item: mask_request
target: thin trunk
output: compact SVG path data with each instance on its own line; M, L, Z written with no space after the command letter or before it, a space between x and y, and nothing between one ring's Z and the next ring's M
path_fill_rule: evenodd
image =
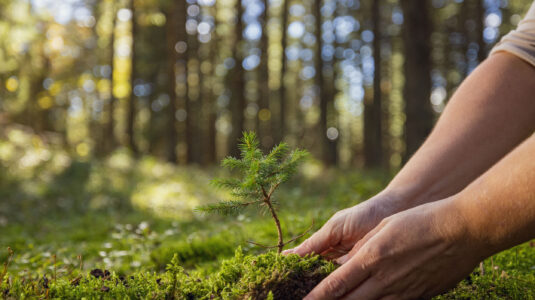
M106 138L104 144L106 145L104 151L109 154L115 148L116 144L114 129L115 125L114 120L114 116L115 104L116 100L113 92L114 88L114 76L115 44L115 31L117 20L117 14L114 3L112 0L112 24L109 48L110 80L110 91L108 101L108 110L106 126L104 128L104 135Z
M259 69L259 112L257 115L257 127L261 148L265 150L272 148L273 141L271 129L271 111L269 107L270 97L269 83L268 52L268 40L267 29L269 4L268 0L263 0L264 8L262 15L261 14L262 33L259 47L262 51Z
M405 125L405 143L406 147L404 155L404 161L407 161L410 157L422 144L432 129L434 117L430 106L431 76L431 52L430 39L432 22L429 15L430 10L428 1L410 0L402 0L401 4L404 16L403 32L405 61L404 65L405 83L404 89L405 109L406 120Z
M128 104L127 127L127 139L128 137L127 145L130 150L137 155L138 153L138 149L135 142L135 132L136 110L136 98L133 92L134 88L135 80L137 75L136 64L136 42L137 24L136 19L135 0L129 0L129 7L132 13L131 28L132 41L131 50L131 64L130 83L131 89Z
M186 83L188 86L185 102L186 120L186 127L187 163L199 163L201 155L199 147L200 141L199 141L200 126L199 122L200 120L198 112L199 104L199 96L202 84L202 79L200 79L199 61L201 60L201 56L199 52L200 48L197 34L187 35L187 44L188 50L185 57L186 71ZM198 83L189 85L189 79L196 74L199 78ZM189 64L194 61L197 60L197 64Z
M244 113L246 102L244 91L245 91L244 72L242 64L243 55L241 50L242 45L243 23L242 19L243 13L243 7L240 0L236 0L236 17L237 19L235 27L235 36L236 40L234 44L233 55L235 65L233 69L232 84L232 98L231 102L232 108L232 132L230 136L230 155L237 157L240 152L238 146L238 142L244 130Z
M478 61L481 63L486 58L487 54L486 46L483 35L484 30L485 14L485 7L484 0L476 0L476 6L475 10L476 10L475 14L476 18L475 23L476 21L476 29L478 49Z
M210 80L212 84L210 88L210 102L208 106L208 129L207 152L207 163L212 164L216 163L216 139L217 135L216 128L217 113L216 109L217 101L217 97L214 91L215 81L216 80L215 67L217 65L218 61L219 42L216 30L212 30L212 44L210 48L210 56L212 60L212 72ZM214 5L214 28L217 28L218 24L217 19L217 0Z
M327 122L329 110L329 106L332 101L325 86L323 67L322 51L323 47L322 30L322 21L321 14L322 0L315 0L314 5L315 27L316 40L315 71L316 69L315 78L315 84L318 97L319 95L320 114L319 129L322 161L327 165L332 165L336 163L336 152L333 151L332 142L327 136Z
M168 162L177 163L177 157L176 151L177 141L177 131L175 114L177 110L176 79L175 69L177 58L177 51L175 50L175 46L178 42L177 38L180 37L178 30L184 29L186 18L180 5L186 2L182 1L174 1L169 7L166 37L167 41L167 80L169 99L168 116L167 137L168 141L167 158Z
M372 23L374 36L373 45L374 69L373 96L372 101L364 104L364 142L365 166L374 168L382 166L383 160L382 129L382 122L381 118L382 112L382 100L381 81L382 77L381 62L381 40L382 34L381 29L380 0L372 0Z
M286 133L286 125L287 97L285 77L287 70L286 50L288 41L287 34L289 14L289 4L290 0L283 0L282 19L282 33L281 44L282 48L281 63L280 83L279 92L279 122L275 137L275 143L279 143L283 140Z

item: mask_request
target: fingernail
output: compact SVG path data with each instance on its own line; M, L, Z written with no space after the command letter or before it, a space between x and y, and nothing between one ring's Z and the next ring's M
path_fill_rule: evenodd
M282 253L280 254L284 255L291 254L294 252L294 249L289 249L282 251Z

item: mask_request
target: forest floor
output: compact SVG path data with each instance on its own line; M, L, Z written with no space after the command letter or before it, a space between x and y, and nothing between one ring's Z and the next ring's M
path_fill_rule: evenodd
M34 278L42 284L43 278L65 278L71 282L80 274L87 274L94 268L107 269L119 274L130 276L140 272L163 273L175 253L178 264L190 272L207 275L219 269L222 260L233 257L236 249L240 245L245 254L259 254L267 251L246 243L250 240L264 244L273 244L276 240L276 232L271 219L251 212L232 217L207 216L196 214L192 208L228 196L209 185L210 178L225 174L218 168L208 169L176 166L148 157L134 159L125 151L118 151L104 159L84 159L76 156L21 130L9 130L0 140L0 263L7 262L9 255L8 246L15 252L7 270L3 291L0 295L14 297L6 287L17 278ZM379 172L324 170L317 163L306 163L301 175L278 192L277 196L280 202L280 217L285 236L294 236L300 233L314 221L316 230L337 210L357 204L375 194L387 183L390 176ZM535 299L535 249L533 243L526 243L488 259L454 290L438 298L459 299L505 298L512 299Z

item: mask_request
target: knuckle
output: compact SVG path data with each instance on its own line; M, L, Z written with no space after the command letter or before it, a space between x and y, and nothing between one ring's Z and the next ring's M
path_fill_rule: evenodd
M345 294L347 289L345 281L343 279L336 277L332 277L334 278L326 278L325 287L325 292L336 297L340 297L344 295Z
M334 214L329 221L330 222L334 222L338 220L344 216L345 214L346 209L342 209L344 210L340 210L335 213Z
M366 263L366 267L370 268L377 265L381 263L387 258L388 252L388 248L381 245L373 245L371 246L365 247L363 250L363 257Z

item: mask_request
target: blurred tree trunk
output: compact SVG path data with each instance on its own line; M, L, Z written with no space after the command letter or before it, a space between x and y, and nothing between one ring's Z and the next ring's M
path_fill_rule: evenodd
M430 104L431 80L431 48L430 41L432 22L430 18L430 10L428 1L411 0L402 0L401 5L404 16L403 31L405 63L404 64L405 84L404 88L405 110L406 119L404 131L406 148L404 155L404 161L407 161L410 157L422 144L432 129L434 118Z
M136 19L135 0L129 0L129 8L132 14L131 27L132 44L131 45L131 64L130 83L131 89L128 103L127 122L127 145L130 150L136 155L138 154L138 149L135 142L135 132L136 110L136 98L133 92L135 85L135 80L137 76L136 61L136 42L137 24Z
M476 29L478 49L478 62L483 62L487 55L487 51L486 46L483 35L484 31L485 15L485 7L484 0L476 0L475 15Z
M114 1L111 1L112 9L112 24L110 40L109 47L109 60L108 62L110 66L110 90L109 97L107 100L107 109L108 111L107 116L108 118L104 127L103 137L105 135L104 146L104 153L111 153L116 146L116 142L114 130L115 124L114 120L115 106L116 99L113 92L114 88L114 75L115 67L114 69L115 51L115 37L116 39L115 31L117 20L117 12Z
M287 31L288 27L289 11L288 13L290 0L283 0L282 17L282 22L281 26L282 28L281 46L282 46L280 79L279 94L279 110L278 125L275 131L274 139L275 143L279 143L283 140L286 133L286 123L287 101L287 96L286 87L285 76L287 72L287 61L285 52L287 47L288 42Z
M320 113L319 130L320 146L321 144L322 161L327 165L334 165L336 162L336 152L333 146L334 141L331 141L327 136L327 123L329 108L333 99L329 94L325 86L323 67L322 48L323 50L322 27L322 16L321 14L322 0L314 0L315 31L316 39L315 69L316 73L314 78L317 94L319 98Z
M269 106L270 98L269 81L269 70L268 63L269 59L268 54L268 48L269 44L267 30L267 26L269 15L269 5L268 0L263 0L264 8L262 15L260 16L261 20L262 34L260 39L261 59L259 67L259 104L259 110L257 114L257 127L261 148L265 150L272 148L273 142L271 127L271 123L272 113Z
M173 1L169 6L169 10L167 18L167 30L166 34L167 44L167 86L169 97L167 136L168 141L167 158L168 162L177 163L177 157L176 150L177 144L177 136L176 119L175 114L177 110L176 77L175 69L177 58L177 52L174 46L178 43L179 39L185 36L185 24L186 20L185 9L185 1L179 0L181 1Z
M218 63L218 58L219 44L217 32L216 30L218 25L217 17L218 9L218 4L217 0L214 4L213 12L214 20L214 28L212 31L212 37L209 55L211 58L211 75L210 80L211 84L210 91L210 97L209 95L210 102L207 108L208 110L208 124L207 153L207 164L214 164L216 161L216 142L217 134L216 130L217 112L217 96L215 92L216 78L215 70Z
M381 167L383 162L382 127L382 100L381 81L382 77L381 62L381 40L382 36L381 27L380 0L372 0L371 14L374 37L373 44L374 69L373 96L371 103L366 101L364 102L364 144L365 166L372 168Z
M199 67L202 56L200 53L201 48L200 47L197 33L192 34L186 34L187 48L185 64L186 64L186 83L188 87L185 100L186 122L185 132L187 148L187 163L200 163L202 155L200 147L202 137L200 128L201 128L199 113L200 101L200 95L202 87L202 81ZM195 81L191 79L196 77L195 76L199 79Z
M241 0L236 0L236 9L235 40L233 51L234 66L231 78L232 78L231 92L232 92L231 102L232 122L232 130L229 143L230 149L230 155L237 157L240 153L238 146L238 141L241 137L242 133L244 130L244 112L246 103L245 94L244 70L242 64L243 55L242 46L243 22L242 18L243 14L243 8Z

